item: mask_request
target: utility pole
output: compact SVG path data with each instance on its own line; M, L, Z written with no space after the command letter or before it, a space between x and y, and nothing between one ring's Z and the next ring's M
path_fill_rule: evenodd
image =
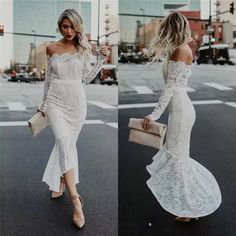
M100 37L99 33L100 29L100 0L98 0L98 26L97 39L97 47L99 47L99 41Z
M209 34L209 54L208 63L211 64L213 63L213 54L211 44L211 38L213 30L212 26L211 11L211 0L209 0L209 23L207 29L207 30Z
M35 34L34 37L34 68L36 68L36 32L35 30L31 30L33 31L31 32Z

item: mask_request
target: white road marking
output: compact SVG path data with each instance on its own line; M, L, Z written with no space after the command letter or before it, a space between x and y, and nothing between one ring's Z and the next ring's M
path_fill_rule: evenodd
M208 83L203 83L206 85L214 88L220 90L232 90L232 88L216 83L212 82L206 82Z
M15 126L28 126L28 123L25 121L2 121L4 122L0 122L0 127L4 127Z
M0 122L0 127L5 127L22 126L28 126L28 122L26 121L4 121ZM90 124L106 124L112 127L117 129L118 127L118 123L112 122L106 123L100 120L87 120L83 123L87 125Z
M123 104L119 105L119 109L123 109L136 108L141 108L154 107L158 104L156 103L142 103L138 104ZM203 100L201 101L192 101L193 105L204 105L215 104L219 104L223 103L222 101L218 100Z
M85 120L84 124L104 124L104 122L100 120Z
M122 104L118 106L119 109L123 109L134 108L142 108L151 107L155 107L157 103L141 103L137 104Z
M146 86L134 86L135 91L139 94L153 94L153 91Z
M196 90L192 88L188 87L187 88L187 92L195 92Z
M225 104L230 106L236 108L236 103L234 102L225 102Z
M7 105L10 111L25 111L26 109L26 108L23 104L22 102L10 102L8 103L7 104Z
M110 123L105 123L108 125L114 128L118 129L118 123L114 123L112 122Z
M218 104L222 104L223 102L219 100L201 100L203 101L199 100L201 101L193 101L191 102L195 105L203 105Z
M104 102L94 101L88 101L88 103L92 104L101 108L106 109L118 109L116 107L109 104L103 103Z

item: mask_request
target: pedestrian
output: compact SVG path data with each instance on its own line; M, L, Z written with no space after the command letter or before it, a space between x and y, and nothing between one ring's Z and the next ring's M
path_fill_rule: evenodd
M32 71L33 73L33 82L36 83L37 77L37 68L35 66Z
M213 175L203 166L189 156L190 140L191 130L195 120L195 111L191 101L187 93L187 82L191 75L192 51L188 44L192 40L188 21L180 12L174 12L167 16L161 23L156 35L151 42L148 54L152 61L156 61L161 55L166 54L167 58L163 67L163 73L165 84L158 103L152 113L144 117L142 125L145 130L148 130L153 121L157 120L168 105L169 111L168 126L166 138L166 142L161 149L153 158L153 162L146 167L151 176L146 183L162 207L167 211L175 215L177 221L188 222L193 218L197 219L212 213L218 208L221 203L221 193L218 185Z
M48 57L48 62L42 102L38 110L45 116L47 116L55 137L55 144L47 164L42 180L48 184L51 191L51 197L54 199L62 196L66 186L68 188L73 206L73 222L78 228L82 228L85 223L84 217L82 209L83 204L80 196L77 192L76 185L79 181L78 162L76 143L80 132L86 117L87 106L84 88L82 83L89 84L100 70L109 52L106 47L100 47L98 59L93 68L90 63L91 49L86 36L83 30L83 22L81 17L75 9L66 9L60 16L58 20L58 28L63 37L62 39L47 46L46 50Z

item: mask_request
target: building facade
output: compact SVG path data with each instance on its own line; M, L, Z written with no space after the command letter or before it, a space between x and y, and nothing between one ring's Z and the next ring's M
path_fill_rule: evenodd
M217 17L218 21L223 22L224 24L224 31L223 33L225 37L225 43L227 43L232 47L236 48L236 10L234 10L234 14L229 13L230 5L233 1L234 3L234 8L236 8L236 1L234 0L226 0L222 1L218 0L216 2L217 9L217 13L221 13L227 11L229 11L223 14L219 14Z
M13 31L17 33L21 33L41 35L54 36L56 41L61 38L60 34L57 28L57 21L59 16L65 9L69 8L73 8L77 10L81 15L83 19L84 23L84 27L85 33L90 34L91 30L91 1L69 0L51 0L47 1L41 0L36 1L18 0L13 0ZM13 38L13 60L17 63L30 63L30 56L32 49L32 45L37 47L46 41L50 41L53 39L49 37L14 35Z
M124 45L125 44L135 47L139 41L138 36L139 28L154 21L152 19L161 18L167 15L172 11L176 10L181 11L200 11L200 0L128 0L130 1L123 0L119 0L119 12L120 28L122 29L120 33L120 44Z

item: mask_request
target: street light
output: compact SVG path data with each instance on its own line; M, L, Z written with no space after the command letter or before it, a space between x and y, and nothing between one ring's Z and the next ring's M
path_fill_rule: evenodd
M146 43L145 30L145 10L143 8L139 8L141 9L139 10L143 12L143 28L144 42L143 40L144 44L144 49L146 47Z

